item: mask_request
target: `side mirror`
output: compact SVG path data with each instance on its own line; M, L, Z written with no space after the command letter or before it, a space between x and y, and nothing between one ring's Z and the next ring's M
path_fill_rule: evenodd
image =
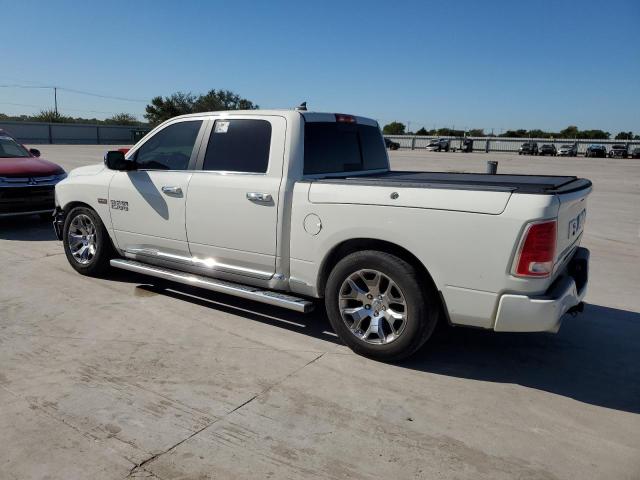
M32 148L28 151L35 157L40 157L41 153L38 149Z
M121 151L118 150L114 151L109 151L105 154L104 161L107 168L111 170L126 171L135 170L135 162L125 160L125 154Z

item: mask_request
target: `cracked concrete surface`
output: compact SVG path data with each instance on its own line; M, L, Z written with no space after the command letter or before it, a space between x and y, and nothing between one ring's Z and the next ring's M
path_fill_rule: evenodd
M567 319L558 335L514 335L444 328L417 357L400 365L385 365L356 356L338 343L321 311L307 316L116 271L108 280L81 277L69 267L49 225L34 218L0 220L0 453L0 479L112 479L135 478L178 479L314 478L543 479L640 479L640 268L639 160L532 158L496 154L502 172L579 173L595 182L584 243L592 250L592 274L585 315ZM395 168L483 171L486 154L403 152L393 152ZM99 161L105 146L42 146L43 155L68 167Z

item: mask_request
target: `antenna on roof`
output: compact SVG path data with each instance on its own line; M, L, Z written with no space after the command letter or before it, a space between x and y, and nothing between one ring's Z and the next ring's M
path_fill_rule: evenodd
M307 102L305 101L306 102L302 102L299 106L294 109L297 111L307 111Z

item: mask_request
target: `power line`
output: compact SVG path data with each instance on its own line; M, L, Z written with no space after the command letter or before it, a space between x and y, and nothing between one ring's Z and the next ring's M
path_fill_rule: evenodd
M128 113L131 115L138 116L139 114L127 112L102 111L101 111L67 108L64 110L71 111L81 112L88 113L92 113L111 114ZM42 109L43 107L38 105L9 102L0 102L0 104L5 105L28 107Z
M57 89L62 91L101 98L132 102L144 103L148 103L148 100L137 99L107 95L64 87L52 86L29 85L13 84L7 84L3 85L0 85L0 88L9 88L40 89L53 89L54 91Z

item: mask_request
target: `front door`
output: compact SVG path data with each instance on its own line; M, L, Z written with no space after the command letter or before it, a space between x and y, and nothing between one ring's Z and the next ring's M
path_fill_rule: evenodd
M187 193L198 148L203 120L183 120L168 125L153 135L129 155L129 160L136 162L136 170L127 172L118 172L112 179L109 189L109 202L113 227L118 247L128 253L139 255L149 255L166 259L189 259L189 251L185 228L185 210Z

